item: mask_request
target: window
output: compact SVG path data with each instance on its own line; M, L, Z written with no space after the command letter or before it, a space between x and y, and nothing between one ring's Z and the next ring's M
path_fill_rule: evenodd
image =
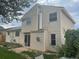
M15 36L19 36L19 31L16 31Z
M27 18L26 19L26 23L27 25L31 24L31 18L29 17Z
M57 19L57 13L55 12L56 13L51 13L49 16L49 21L51 22L52 21L56 21Z
M55 34L51 34L51 45L56 45L56 35Z
M25 46L30 46L30 33L24 33L25 35L25 40L24 43L25 41Z
M9 36L10 34L10 32L6 32L8 33Z

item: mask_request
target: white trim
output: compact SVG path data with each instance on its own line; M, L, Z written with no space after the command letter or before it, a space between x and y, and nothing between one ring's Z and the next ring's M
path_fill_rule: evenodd
M42 27L42 13L39 13L39 29L42 29L43 25Z

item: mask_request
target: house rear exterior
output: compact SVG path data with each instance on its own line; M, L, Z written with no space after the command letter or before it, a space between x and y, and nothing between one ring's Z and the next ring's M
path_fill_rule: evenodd
M22 26L20 36L19 43L23 45L24 47L37 50L44 51L49 50L53 51L51 50L55 51L58 46L62 46L64 44L65 40L64 35L66 30L67 31L69 29L73 29L73 26L75 22L73 20L70 16L65 9L66 8L54 6L42 5L36 4L31 8L30 9L22 18Z
M10 28L6 29L6 42L19 43L21 30L21 27L12 27L14 28Z

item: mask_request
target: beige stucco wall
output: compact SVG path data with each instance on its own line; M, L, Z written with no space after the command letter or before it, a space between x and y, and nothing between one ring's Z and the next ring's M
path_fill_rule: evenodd
M19 43L24 46L25 46L24 43L24 32L21 31L20 34L20 38Z
M74 29L74 23L72 23L72 21L61 11L60 10L60 15L61 27L61 41L63 45L65 42L65 37L64 39L65 33L66 31L70 29Z
M31 33L31 40L30 44L31 44L30 48L33 49L44 51L44 32L34 32L36 33ZM38 36L40 41L37 41L37 38Z
M16 42L15 43L21 43L19 41L20 40L20 35L19 36L15 36L16 31L10 31L8 36L8 32L6 32L6 42L12 42L12 39L15 39ZM20 34L20 33L19 33Z
M35 37L37 33L35 34L35 33L32 33L32 31L37 31L38 29L37 7L36 6L34 7L22 17L22 20L23 22L22 22L22 31L21 31L21 37L20 38L21 40L19 41L24 47L29 48L31 47L31 48L33 48L33 49L37 49L36 47L37 45L36 45L37 42L35 41L36 40L36 37ZM31 46L30 47L26 47L25 44L24 40L25 40L24 33L26 33L29 32L31 36L31 39L30 40L31 42L30 42L30 45L33 45L33 47ZM31 17L31 24L30 24L29 25L26 23L26 18ZM39 51L40 49L38 49ZM38 36L38 35L37 35ZM33 36L34 36L34 37ZM32 37L33 37L33 38ZM36 46L35 45L36 45ZM43 48L42 48L43 49Z
M47 32L47 36L46 34L47 38L46 40L47 42L46 41L47 50L57 50L55 48L57 47L55 46L60 46L61 44L60 30L60 25L59 12L59 8L53 7L51 7L47 6L49 7L45 6L43 8L43 27ZM55 13L53 12L57 12L57 21L50 22L49 19L49 14L51 13ZM51 34L56 34L56 45L54 46L51 45Z
M23 16L22 20L24 20L22 23L22 32L29 32L38 30L38 26L37 23L38 25L37 13L37 7L36 6L34 7L27 13ZM31 17L31 24L27 24L26 21L26 19L29 17Z

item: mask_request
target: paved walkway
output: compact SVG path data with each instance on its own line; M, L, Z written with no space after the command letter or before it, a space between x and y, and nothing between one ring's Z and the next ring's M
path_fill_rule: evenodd
M18 53L21 53L23 51L28 51L30 49L22 47L19 48L9 49Z

